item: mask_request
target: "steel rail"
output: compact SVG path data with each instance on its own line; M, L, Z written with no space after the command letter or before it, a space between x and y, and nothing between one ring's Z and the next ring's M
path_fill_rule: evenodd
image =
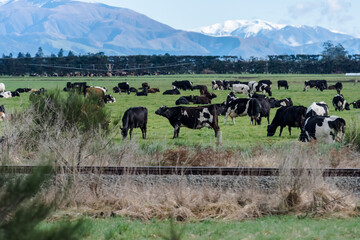
M108 166L104 167L96 166L78 166L76 167L56 167L55 169L57 174L66 173L93 174L116 175L202 175L204 176L209 175L232 176L279 176L283 174L288 174L297 175L306 172L309 174L322 174L323 177L360 177L360 169L353 169L349 168L343 169L328 168L324 169L290 169L268 168L231 167L196 167L174 166L156 166L134 167L115 167ZM39 166L0 166L0 173L6 173L27 174L32 172Z

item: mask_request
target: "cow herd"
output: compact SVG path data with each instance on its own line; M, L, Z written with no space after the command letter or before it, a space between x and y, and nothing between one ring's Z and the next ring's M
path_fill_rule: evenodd
M231 90L222 104L211 104L211 99L218 97L215 93L209 92L206 85L195 85L187 80L172 82L172 88L164 91L162 95L181 95L180 90L186 91L200 90L200 96L189 95L181 96L175 101L175 105L208 104L200 106L178 106L174 107L160 106L154 114L167 118L174 130L173 138L177 138L181 127L186 127L192 129L199 129L204 127L213 128L215 137L219 136L220 129L218 119L218 115L224 115L224 124L226 124L227 118L231 118L233 125L236 117L248 116L251 125L261 125L263 117L267 120L267 136L274 136L278 127L280 127L280 137L284 127L288 126L290 136L292 128L301 128L301 133L298 140L307 142L316 139L328 142L340 141L344 137L345 120L336 116L329 116L329 108L325 102L313 102L309 107L301 106L294 106L291 98L278 99L272 98L272 81L266 80L243 82L237 81L215 80L211 82L212 90ZM142 132L142 138L146 139L148 112L146 107L131 107L125 111L122 120L121 132L123 139L127 138L128 131L131 139L133 128L140 128ZM350 110L350 104L355 108L360 108L360 99L349 104L340 92L343 88L342 83L338 82L334 85L329 86L325 80L310 80L305 82L304 92L311 88L315 88L321 91L332 88L338 92L334 97L332 103L336 111ZM88 86L86 82L78 82L74 83L68 82L63 91L77 91L86 97L92 93L99 97L99 101L106 103L115 102L115 98L107 92L106 87ZM139 89L130 86L128 82L119 82L113 89L113 93L129 93L134 92L136 96L146 96L150 93L160 92L159 88L151 88L148 83L144 82ZM0 97L4 98L18 96L23 92L36 91L26 88L20 88L13 92L5 90L5 85L0 82ZM289 90L289 83L280 79L277 83L279 91L282 86L285 90ZM5 107L0 105L0 120L5 120ZM278 108L273 119L270 124L270 111L274 108ZM242 99L236 96L241 93Z

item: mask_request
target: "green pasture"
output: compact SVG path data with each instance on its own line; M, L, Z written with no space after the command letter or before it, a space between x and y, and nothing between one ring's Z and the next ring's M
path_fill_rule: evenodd
M262 79L270 79L273 83L272 91L275 98L280 99L286 97L291 97L295 105L303 105L307 107L313 102L324 101L329 105L331 115L337 115L345 119L349 123L360 119L360 110L351 107L351 111L335 112L331 99L336 95L336 90L325 90L321 92L315 89L310 89L306 92L303 91L305 80L316 79L326 79L329 85L334 84L338 81L342 82L344 87L342 93L347 101L351 102L360 99L360 84L354 84L355 77L347 77L343 75L261 75L239 74L230 74L228 75L181 75L159 76L146 76L99 78L78 77L74 78L44 77L1 77L0 81L5 84L7 90L14 90L19 87L54 89L63 89L68 81L75 82L86 81L89 85L106 87L116 99L116 103L105 105L111 113L113 119L122 117L123 113L130 107L141 106L145 107L149 110L148 121L148 140L141 139L141 130L136 128L133 132L133 138L143 146L149 146L160 145L164 147L184 145L189 146L216 146L216 140L212 129L203 128L199 130L181 128L178 139L172 139L173 129L168 120L155 114L156 110L163 105L170 106L175 106L175 101L182 95L199 95L199 91L181 91L181 95L161 95L164 90L171 89L171 83L176 80L191 80L195 85L204 84L208 86L209 91L211 91L211 80L223 80L258 81ZM261 143L265 146L269 146L286 141L297 141L300 131L299 129L292 129L292 136L288 135L288 130L284 129L282 136L278 138L279 128L274 137L266 137L267 119L262 120L262 125L258 126L250 125L249 117L238 117L234 126L229 117L225 125L223 116L219 116L219 124L222 135L222 145L231 148L243 148ZM148 82L151 87L160 87L160 93L150 94L146 97L136 97L133 92L129 95L124 93L120 94L112 94L112 89L119 82L129 82L130 86L139 88L143 82ZM23 93L20 98L0 99L0 104L4 104L8 113L25 107L29 104L29 93ZM212 103L222 103L230 91L216 91L217 98L213 99ZM289 84L289 90L277 89L277 80L287 80ZM275 114L276 109L271 109L270 123ZM121 141L120 134L116 140Z
M207 220L199 222L192 222L182 223L180 222L172 223L168 220L164 221L156 220L145 222L127 219L118 217L105 219L88 219L85 223L83 234L88 235L82 239L95 239L99 240L106 239L193 239L201 240L220 239L257 239L261 240L268 239L325 239L329 240L354 239L360 239L359 218L335 219L317 219L311 218L299 219L294 216L271 216L254 220L238 221L225 221ZM40 227L44 228L60 223L57 221L44 223ZM180 238L170 238L171 226L175 236Z

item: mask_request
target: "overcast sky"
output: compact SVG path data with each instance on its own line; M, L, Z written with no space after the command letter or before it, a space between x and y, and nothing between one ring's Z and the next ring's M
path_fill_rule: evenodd
M321 26L326 28L360 37L360 0L79 0L89 2L101 2L113 6L128 8L145 15L155 20L168 25L176 29L188 30L217 23L221 23L227 20L243 20L260 19L279 24L305 25L312 26Z

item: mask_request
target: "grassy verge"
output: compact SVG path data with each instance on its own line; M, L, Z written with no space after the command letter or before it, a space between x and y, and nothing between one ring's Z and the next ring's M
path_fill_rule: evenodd
M235 239L328 239L334 239L338 240L345 239L360 239L360 231L359 226L360 222L360 218L332 219L310 219L312 218L299 219L295 216L272 216L254 220L240 221L228 221L206 220L201 222L175 223L172 229L181 237L178 239ZM169 239L171 222L168 220L161 221L157 220L146 221L146 222L115 217L116 218L98 219L88 219L86 226L91 235L87 239L95 239L99 240L104 239ZM58 224L58 221L44 223L42 227L46 227Z

